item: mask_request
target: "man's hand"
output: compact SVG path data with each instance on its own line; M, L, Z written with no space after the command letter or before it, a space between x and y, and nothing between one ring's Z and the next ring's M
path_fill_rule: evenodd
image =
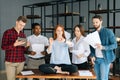
M95 62L95 57L92 57L91 60L91 61L94 66Z
M30 50L30 55L35 55L36 53L37 52L31 51Z
M48 53L45 51L43 51L39 54L46 55Z
M99 49L102 50L103 48L104 47L100 44L96 44L95 46Z
M14 44L14 47L19 46L25 44L25 41L20 40L16 40Z

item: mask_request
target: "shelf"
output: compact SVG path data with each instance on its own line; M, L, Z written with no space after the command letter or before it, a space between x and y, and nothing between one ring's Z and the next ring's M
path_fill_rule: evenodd
M87 0L52 0L54 1L47 2L37 3L28 5L24 5L23 7L34 8L46 6L56 5L58 2L58 4L62 4L74 2L85 1L89 1Z
M111 12L111 10L93 10L89 11L89 13L97 14L108 13L106 12Z
M120 11L120 9L116 9L112 12L119 13Z
M79 6L80 6L80 2L85 1L87 2L88 3L87 1L90 1L88 0L54 0L46 2L32 4L28 5L24 5L23 8L23 15L25 15L25 8L30 8L27 10L31 10L27 12L30 12L30 14L27 13L26 15L27 19L29 19L30 20L31 18L31 23L30 21L31 24L35 22L36 20L34 19L38 19L39 20L40 18L40 22L37 23L40 23L43 27L42 32L42 34L43 32L46 37L47 33L52 33L53 36L54 34L53 35L54 27L52 27L51 26L55 26L56 24L60 23L60 20L58 19L63 19L64 23L62 24L65 28L66 32L68 30L70 33L71 31L71 37L73 37L73 30L74 18L78 18L76 19L80 21L77 22L77 24L86 22L86 17L79 15L81 14L80 11L80 7L78 7L78 8L74 13L74 8L73 6L77 4ZM68 26L67 22L68 18L71 18L70 22L70 26L71 28L66 27ZM63 10L59 11L58 9L61 9L61 5ZM45 26L49 25L50 23L50 28ZM47 18L52 18L49 20L45 18ZM38 11L40 11L40 14L38 14ZM49 12L49 8L50 10L52 12ZM70 9L65 8L67 7ZM69 10L68 12L66 11ZM61 17L63 18L60 18Z
M104 9L102 10L93 10L89 11L89 13L98 14L109 13L107 12L111 13L115 13L120 12L120 9L118 9L112 10L114 9L110 10Z
M58 0L58 3L61 4L68 3L81 1L81 2L84 1L89 1L87 0ZM55 1L56 1L57 0L55 0Z
M27 19L39 19L42 18L38 15L26 15Z
M32 4L38 7L47 6L51 5L51 2L45 2L41 3Z
M52 2L45 2L41 3L37 3L28 5L24 5L23 7L34 8L45 6L53 5L50 3Z
M62 13L50 15L46 15L46 17L54 17L61 16L59 17L66 16L79 16L81 14L77 12L73 12L71 13Z
M107 28L113 29L112 28L120 29L120 26L111 26Z

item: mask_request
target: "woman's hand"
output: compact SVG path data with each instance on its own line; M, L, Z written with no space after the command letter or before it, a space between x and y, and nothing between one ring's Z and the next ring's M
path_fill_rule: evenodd
M84 54L78 54L77 57L80 58L84 56Z
M52 45L53 41L54 41L52 37L48 39L50 40L49 41L50 45Z
M54 41L52 37L50 38L49 39L49 45L47 51L48 54L51 53L51 50L53 42Z

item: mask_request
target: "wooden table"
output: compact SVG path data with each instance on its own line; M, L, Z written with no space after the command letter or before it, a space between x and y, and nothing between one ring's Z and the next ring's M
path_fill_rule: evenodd
M75 76L62 74L43 74L37 69L29 69L30 70L34 72L34 74L30 75L22 75L21 73L17 75L16 74L16 78L22 79L25 78L44 78L49 79L47 78L51 79L49 78L56 79L69 79L67 78L76 79L86 79L87 80L92 79L96 79L96 78L95 74L93 70L89 70L91 71L93 76ZM23 70L25 71L28 71L28 68L27 70Z

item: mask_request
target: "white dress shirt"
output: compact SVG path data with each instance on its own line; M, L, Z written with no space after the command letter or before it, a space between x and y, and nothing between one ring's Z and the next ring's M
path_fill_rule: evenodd
M83 40L84 38L82 35L79 40L76 42L76 37L74 38L72 42L74 43L74 45L71 51L72 55L72 63L76 64L80 64L86 62L87 60L88 55L89 57L90 52L90 48L88 44ZM82 54L84 55L80 58L79 58L76 56L80 54Z
M49 45L48 40L48 38L44 36L40 35L37 36L33 34L33 35L27 37L27 39L30 43L31 45L29 49L29 51L34 51L36 49L32 50L32 46L34 45L34 49L36 46L38 50L39 48L39 50L35 51L36 53L40 51L43 51L43 47L44 47ZM43 55L39 53L40 54L31 55L27 55L33 58L39 58L45 56ZM37 47L38 45L39 47L40 48Z

